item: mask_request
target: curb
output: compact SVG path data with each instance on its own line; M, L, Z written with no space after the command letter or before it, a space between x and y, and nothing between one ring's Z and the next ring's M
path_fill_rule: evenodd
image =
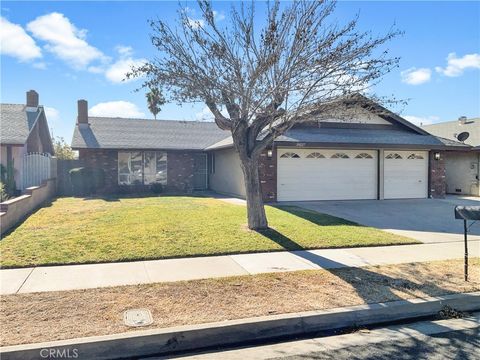
M4 360L17 360L67 358L88 359L95 360L169 354L173 352L192 350L207 347L229 345L256 340L264 340L284 336L291 336L355 326L377 324L434 315L446 305L460 311L480 311L480 292L474 292L421 299L405 300L324 310L268 316L195 325L191 325L160 329L138 331L119 334L81 338L32 344L8 346L0 349L0 357Z

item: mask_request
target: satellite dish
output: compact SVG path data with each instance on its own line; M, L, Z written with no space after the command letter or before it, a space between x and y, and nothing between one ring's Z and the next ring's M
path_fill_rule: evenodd
M461 142L463 142L468 139L470 134L468 133L470 132L461 132L461 133L457 135L457 139Z

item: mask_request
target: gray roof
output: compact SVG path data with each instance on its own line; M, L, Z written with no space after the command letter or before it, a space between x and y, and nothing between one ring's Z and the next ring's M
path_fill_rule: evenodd
M96 117L89 117L89 125L81 124L75 127L72 143L72 148L94 148L117 149L174 149L201 150L229 136L229 132L219 129L214 122L158 120L118 118Z
M286 134L277 138L275 142L281 142L320 143L336 145L344 144L349 145L355 144L362 145L376 145L377 147L381 145L392 146L407 146L423 148L466 147L468 150L469 146L458 142L429 135L424 135L412 132L395 129L374 129L330 128L298 128L289 130Z
M37 111L26 111L26 106L22 104L0 104L0 143L5 144L25 144L30 132L33 127L41 109L40 106Z
M337 128L298 128L289 130L286 134L277 138L274 142L281 143L317 143L326 146L350 146L354 145L367 146L377 148L381 145L395 147L406 147L431 149L454 148L463 148L468 149L472 147L460 142L430 135L423 135L396 129L381 129ZM233 140L231 136L206 148L206 150L216 150L233 146Z
M206 150L211 150L232 147L233 143L230 132L219 129L214 122L159 120L117 118L95 117L89 117L89 125L83 124L77 125L74 132L72 143L72 148L137 149ZM352 128L305 128L293 128L275 140L278 143L314 143L329 146L353 146L357 145L375 147L383 146L419 148L427 149L460 148L470 149L469 146L456 141L429 135L420 134L411 130L394 129Z

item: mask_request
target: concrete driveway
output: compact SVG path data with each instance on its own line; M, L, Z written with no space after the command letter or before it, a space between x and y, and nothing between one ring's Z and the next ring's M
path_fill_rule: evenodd
M424 243L463 241L463 220L454 220L454 205L480 205L480 201L473 198L452 197L444 199L424 199L390 200L320 201L296 202L280 203L284 204L291 204L353 221L360 224L374 227L419 240ZM469 235L469 240L480 240L480 221L470 226Z

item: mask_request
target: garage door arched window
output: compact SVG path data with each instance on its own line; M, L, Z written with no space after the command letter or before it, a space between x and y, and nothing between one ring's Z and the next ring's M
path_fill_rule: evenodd
M343 153L336 153L331 156L332 159L342 158L340 159L347 159L350 157L347 154Z
M387 155L386 154L385 159L402 159L402 156L400 154L396 153L391 153Z
M297 153L291 152L285 152L287 153L283 153L280 157L281 158L300 158L300 157Z
M357 155L354 157L357 159L373 159L373 158L370 154L366 153L361 153Z
M406 158L409 159L423 159L425 158L421 155L412 153L413 154L411 154Z
M305 157L308 158L315 158L317 159L324 158L326 157L322 154L318 152L313 152L309 154Z

